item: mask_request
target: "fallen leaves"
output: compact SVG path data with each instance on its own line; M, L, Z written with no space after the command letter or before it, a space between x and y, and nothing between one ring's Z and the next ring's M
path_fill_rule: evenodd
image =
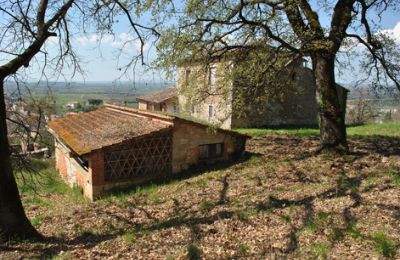
M125 199L113 196L94 203L75 203L66 194L52 194L42 200L53 204L53 208L33 206L27 207L29 218L46 215L39 227L40 232L50 238L42 243L11 243L1 246L0 258L45 258L56 256L66 259L86 259L97 258L120 259L130 258L141 259L186 259L191 251L205 259L237 258L254 259L279 257L300 259L313 257L318 258L353 259L376 258L382 257L375 248L372 234L382 232L392 241L400 241L400 188L395 175L400 171L400 152L397 139L389 140L384 139L378 149L375 140L363 139L353 139L349 142L353 152L344 156L314 154L320 144L316 137L305 138L283 135L269 135L248 141L247 152L254 154L248 159L226 168L207 172L197 176L159 186L147 192L134 193ZM400 257L399 246L395 256Z

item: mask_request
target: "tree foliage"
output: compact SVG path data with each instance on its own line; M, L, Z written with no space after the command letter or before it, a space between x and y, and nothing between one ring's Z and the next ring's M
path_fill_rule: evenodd
M336 66L341 53L350 51L349 45L364 49L361 64L366 72L363 77L376 87L396 86L400 91L399 72L398 47L392 39L383 33L378 21L386 12L398 9L398 1L388 0L351 0L321 1L295 0L291 1L275 0L237 0L231 1L219 0L213 1L191 0L175 5L175 1L163 0L163 4L173 6L174 16L164 12L160 19L164 21L164 33L159 45L159 65L173 71L180 60L205 54L209 62L234 50L252 50L261 44L271 47L278 52L285 52L285 57L294 60L304 57L311 61L317 90L317 98L320 110L321 143L323 147L347 146L343 111L341 111L336 89ZM272 73L280 70L266 64L272 61L267 59L261 61L255 58L253 67L258 67L257 72L265 75L265 67ZM283 63L276 59L275 65Z

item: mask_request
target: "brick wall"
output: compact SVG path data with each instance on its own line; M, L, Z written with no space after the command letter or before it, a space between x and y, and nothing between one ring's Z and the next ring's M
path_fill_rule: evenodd
M68 185L72 187L80 187L87 198L93 199L92 188L92 184L91 177L93 173L89 170L85 170L71 155L71 154L60 142L56 140L55 144L56 166L61 176Z
M197 123L191 123L185 120L175 119L172 131L172 172L177 173L190 167L200 162L199 157L199 145L220 143L224 144L223 159L226 160L240 154L244 151L245 138L242 136L219 130L215 132L211 131L207 126L198 125ZM140 176L127 180L121 180L105 181L104 174L104 150L98 150L93 152L86 157L89 163L88 170L83 169L62 144L56 141L56 165L63 179L71 186L77 186L82 188L84 195L90 199L93 200L110 190L113 190L138 184L161 177L158 175L150 175Z
M172 167L173 174L187 169L191 166L199 163L199 145L220 143L224 143L224 150L223 159L226 160L232 158L233 156L241 154L244 150L245 137L237 136L223 131L219 131L215 133L210 132L209 128L185 122L186 121L178 121L174 123Z

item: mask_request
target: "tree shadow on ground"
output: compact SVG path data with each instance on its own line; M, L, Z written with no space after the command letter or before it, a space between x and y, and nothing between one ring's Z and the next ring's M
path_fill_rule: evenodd
M116 190L112 190L103 196L101 199L104 199L115 196L128 195L132 193L132 191L145 189L152 186L157 185L167 185L174 182L179 181L186 180L194 177L199 176L207 172L214 171L219 171L224 170L235 165L241 165L252 159L257 158L262 156L262 154L255 153L249 152L245 152L242 156L228 161L220 161L213 163L202 163L194 165L187 169L177 174L173 174L169 176L162 176L161 178L148 181L142 183L137 185L131 185L127 187L121 188L117 188Z
M14 252L25 253L29 258L40 259L46 259L51 258L58 255L62 252L70 251L68 250L73 249L80 249L78 250L90 249L105 241L111 240L123 234L122 230L117 232L102 234L95 234L84 232L77 236L71 239L67 239L62 237L46 237L41 240L37 241L32 241L29 247L21 247L17 242L10 244L0 245L0 251L7 252ZM30 242L28 241L20 241L23 242ZM42 245L45 244L45 247Z
M280 210L295 206L301 208L302 215L300 225L296 225L291 222L289 224L290 229L285 238L287 242L283 247L275 247L266 245L262 252L265 257L274 256L285 258L293 256L299 247L299 239L298 234L308 226L315 218L315 201L349 197L352 203L339 212L344 221L344 226L334 228L334 236L329 240L332 246L339 242L350 232L369 240L373 238L357 233L355 226L359 220L354 214L353 210L363 205L363 194L379 186L369 186L361 190L362 183L369 177L367 173L361 173L354 177L347 176L345 171L341 168L341 174L335 177L336 183L316 194L303 196L297 199L287 199L276 194L267 196L264 201L251 204L239 210L241 211L268 212L278 215ZM229 193L231 177L231 173L227 173L217 180L223 185L218 191L218 197L213 203L214 211L202 212L197 205L193 205L189 208L182 207L177 199L173 199L174 215L161 220L154 217L144 209L128 200L126 208L134 208L142 211L149 221L145 223L136 223L127 217L118 215L108 211L101 212L109 215L125 226L129 226L133 230L148 232L171 228L186 227L190 228L190 238L187 247L189 258L192 251L193 260L201 256L201 250L198 246L206 234L201 228L202 223L211 225L215 222L228 219L237 218L240 212L226 207L229 203ZM12 244L8 245L0 245L0 250L12 252L16 250L23 251L27 254L34 253L36 258L43 258L58 255L61 251L90 249L103 242L112 240L124 234L124 230L116 230L112 232L101 234L83 233L70 239L59 237L49 237L43 242L47 246L32 244L29 249L22 249ZM354 158L346 162L349 164L375 151L382 156L398 155L400 147L397 143L398 139L392 140L383 139L381 145L367 138L351 139L351 142L358 148L353 154ZM167 183L178 180L182 180L199 175L205 172L213 170L222 170L237 164L237 168L245 167L247 162L253 158L258 158L269 154L252 152L245 155L239 161L219 164L211 166L205 165L191 169L181 175L158 183ZM380 209L391 211L394 218L398 218L400 214L400 206L380 202L372 204ZM305 173L299 172L295 176L299 182L308 183L313 183L313 180L308 178ZM299 151L295 151L290 147L283 150L275 150L275 152L284 154L288 150L297 155L301 155ZM297 140L291 144L301 146L303 142ZM387 189L393 188L389 184L378 188ZM302 158L294 156L294 160L305 160L306 156ZM239 257L251 257L250 253ZM281 140L283 147L285 140ZM218 208L219 204L225 206Z

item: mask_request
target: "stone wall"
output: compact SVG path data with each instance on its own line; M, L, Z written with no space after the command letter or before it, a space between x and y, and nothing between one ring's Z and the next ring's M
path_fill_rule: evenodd
M207 71L204 67L197 64L185 64L178 68L178 95L180 110L184 113L199 119L219 126L225 129L252 127L263 127L285 125L295 125L299 126L308 125L314 125L318 124L318 107L315 96L315 86L313 74L311 70L303 66L303 61L299 60L289 66L286 72L280 74L278 80L279 83L275 90L270 90L270 96L262 96L243 98L242 95L238 95L236 90L241 89L229 76L225 77L230 64L226 61L213 63L217 69L217 89L225 89L222 94L211 93L207 77ZM338 88L339 97L342 103L345 103L345 92ZM209 116L209 106L213 106L213 115ZM186 70L190 70L190 81L186 77L187 75ZM255 102L256 98L261 101Z
M216 82L215 87L211 88L209 84L208 76L207 72L204 72L205 68L201 66L183 66L178 68L178 82L177 80L178 95L179 111L184 114L189 115L211 124L214 124L224 129L231 129L232 99L231 82L226 80L223 75L227 75L229 66L229 62L218 62L211 64L216 67ZM187 70L191 71L189 79L185 79ZM212 106L212 113L210 113L210 106Z
M187 169L191 166L200 163L199 154L199 145L220 143L224 144L223 158L220 159L226 160L230 159L243 153L245 148L245 143L246 137L232 133L229 133L222 130L216 130L216 132L206 126L194 124L183 120L174 122L173 145L172 170L174 174Z
M318 108L315 96L315 86L312 71L306 68L300 66L289 73L284 73L279 80L283 83L270 88L277 88L270 91L270 96L263 97L259 103L254 101L255 97L249 97L238 105L234 102L233 108L232 124L232 128L258 127L262 127L286 125L316 125L318 122Z

